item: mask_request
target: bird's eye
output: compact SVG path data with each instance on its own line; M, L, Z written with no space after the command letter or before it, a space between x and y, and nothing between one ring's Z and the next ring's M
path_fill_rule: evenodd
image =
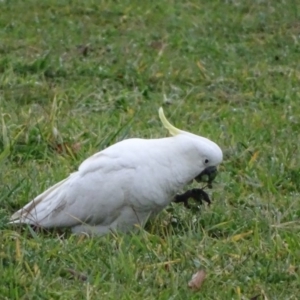
M207 159L205 159L204 163L205 161L205 164L209 163L209 160Z

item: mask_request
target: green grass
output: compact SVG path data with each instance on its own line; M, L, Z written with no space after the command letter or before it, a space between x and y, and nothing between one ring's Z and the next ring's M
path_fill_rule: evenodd
M300 172L299 139L300 105L299 64L300 4L293 0L263 1L254 0L210 1L103 1L5 0L0 2L0 127L0 272L1 276L0 299L249 299L260 293L260 299L298 299L300 287ZM36 234L28 229L6 225L9 216L42 191L74 171L85 158L111 144L128 137L156 138L168 135L159 122L157 111L161 105L165 105L165 114L177 127L211 138L223 148L225 157L212 192L213 204L198 211L188 211L179 205L171 206L143 229L133 234L121 234L89 239L65 234L63 238L56 233ZM204 268L208 277L198 294L188 289L187 284L194 272ZM87 275L86 283L72 277L69 268Z

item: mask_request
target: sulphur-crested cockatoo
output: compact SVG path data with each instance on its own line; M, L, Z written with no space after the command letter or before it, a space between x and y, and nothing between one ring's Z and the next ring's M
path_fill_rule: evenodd
M126 231L132 229L135 224L143 224L149 216L155 215L171 203L177 193L194 179L200 180L206 176L206 181L210 181L216 176L216 168L222 161L223 156L220 147L209 139L178 129L171 125L164 116L163 109L159 108L159 116L164 126L173 137L154 139L140 139L134 138L121 141L95 154L84 161L76 172L48 189L11 216L11 223L25 223L47 228L70 227L74 233L85 233L104 234L112 230Z

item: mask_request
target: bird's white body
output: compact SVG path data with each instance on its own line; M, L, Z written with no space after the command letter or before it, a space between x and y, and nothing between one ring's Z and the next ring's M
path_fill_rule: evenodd
M12 223L27 223L47 228L56 227L71 227L73 232L85 232L99 234L103 234L116 229L124 231L131 229L135 224L143 224L148 217L159 212L172 201L176 193L189 183L209 165L218 165L222 160L222 150L210 140L179 130L176 136L158 139L130 139L119 142L88 158L80 166L77 172L72 173L69 177L50 188L30 202L12 216ZM203 162L209 158L209 163Z

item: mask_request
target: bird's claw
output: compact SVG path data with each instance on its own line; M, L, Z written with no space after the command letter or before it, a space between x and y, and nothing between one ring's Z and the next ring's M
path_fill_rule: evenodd
M188 202L189 199L191 198L195 200L197 202L201 204L203 204L203 201L208 203L209 206L211 203L211 201L208 194L202 189L196 188L195 188L184 192L186 193L176 195L173 201L173 202L178 203L183 203L186 208L191 208Z

